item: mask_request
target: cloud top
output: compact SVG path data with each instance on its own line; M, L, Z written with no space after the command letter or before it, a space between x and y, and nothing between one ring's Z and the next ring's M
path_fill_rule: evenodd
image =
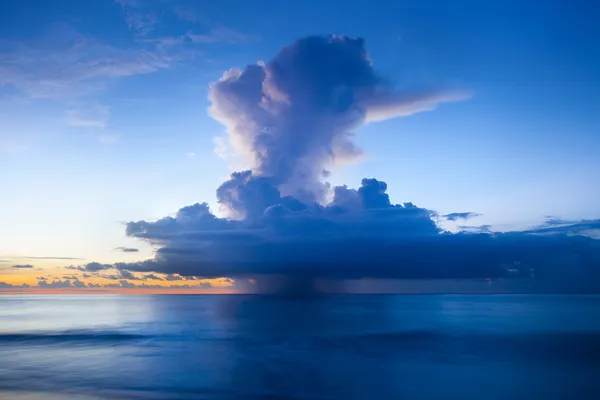
M356 161L363 152L353 143L354 131L366 122L408 115L435 108L439 103L464 99L466 95L457 92L427 88L400 92L385 84L375 71L366 51L364 39L336 35L332 36L314 36L301 39L281 49L269 63L261 62L225 72L219 81L211 85L209 95L211 101L210 114L227 128L229 143L237 159L242 158L254 177L266 177L284 196L288 195L304 202L322 202L328 189L322 182L323 172L333 166ZM244 179L244 176L237 176L232 180ZM239 214L239 210L232 209L233 214Z

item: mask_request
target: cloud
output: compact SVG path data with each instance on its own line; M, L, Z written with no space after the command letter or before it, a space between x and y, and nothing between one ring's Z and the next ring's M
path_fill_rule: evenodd
M6 43L6 49L0 56L0 83L14 88L30 99L71 99L95 92L105 87L106 80L156 72L171 66L175 56L152 48L145 48L138 45L127 48L109 45L89 36L84 36L68 26L58 26L46 34L46 38L52 38L51 45L43 40L24 43L14 42ZM97 119L77 114L81 111L73 110L66 117L76 124L100 124Z
M592 236L600 238L600 219L590 220L582 220L578 221L554 219L547 219L545 223L539 226L529 230L524 231L531 234L546 235L555 235L559 234L566 235L581 235Z
M34 266L29 264L23 264L19 265L13 265L12 268L15 269L30 269L34 268Z
M112 288L118 287L116 288L134 288L138 287L138 286L125 280L121 280L116 284L107 284L104 286L109 288L113 287Z
M49 282L45 279L40 279L39 281L38 279L37 287L42 288L72 288L76 286L72 283L72 281L68 280L60 281L62 280L54 280Z
M101 284L88 284L88 287L92 287L97 288L99 287L113 289L125 288L126 289L153 289L157 290L178 289L209 289L214 287L210 282L203 282L196 285L191 285L187 284L181 285L171 285L167 286L159 285L153 285L144 283L138 284L133 283L126 280L120 280L119 282L100 285Z
M492 226L488 224L483 224L485 225L473 226L469 226L463 225L459 226L459 229L464 232L471 233L485 233L489 234L493 233L492 228Z
M122 276L120 275L111 274L109 275L97 275L100 277L109 280L121 280L122 278Z
M49 256L51 257L45 256L21 256L17 258L27 259L44 260L83 260L83 258L71 257L55 257Z
M235 44L244 43L257 40L259 36L243 33L238 31L224 26L214 26L206 33L201 34L188 32L185 36L188 40L194 43L207 44L219 43L224 44Z
M114 250L125 253L131 253L138 252L140 251L136 248L120 247L118 247Z
M67 110L66 115L66 121L67 125L75 127L97 128L102 129L106 127L110 114L110 107L95 103L88 105L84 105Z
M154 274L146 274L148 275L144 275L142 279L145 280L157 280L161 281L165 280L163 278L158 276Z
M482 215L477 213L471 212L456 212L454 213L446 214L441 217L443 217L449 221L456 221L460 219L464 219L464 220L480 216Z
M132 221L126 225L126 235L149 243L156 248L154 258L137 262L119 262L111 266L122 273L166 274L166 280L227 277L242 281L255 280L263 288L305 292L317 289L319 281L369 278L386 279L439 279L512 278L535 279L540 290L560 292L596 292L600 290L600 241L587 236L588 229L597 227L597 221L583 221L578 224L519 232L494 233L489 226L469 227L454 235L437 225L438 213L408 202L397 204L390 200L385 182L372 178L363 179L358 188L331 185L327 180L332 167L356 161L363 153L353 142L353 132L367 122L406 115L432 109L440 102L464 99L464 92L425 88L403 91L389 87L375 71L361 39L332 36L303 38L284 48L269 62L250 65L242 70L229 70L210 89L210 114L225 126L235 155L248 163L248 169L233 173L216 191L217 201L228 217L218 218L204 202L183 207L174 215L154 221ZM455 221L475 217L475 212L447 213L444 218Z
M17 285L4 282L0 282L0 289L19 289L28 288L31 286L28 284L24 283L21 285Z
M87 286L86 284L79 280L77 279L75 279L71 281L72 286L78 288L83 288Z
M433 111L440 103L449 102L454 102L469 99L472 95L468 90L455 90L438 88L434 89L415 90L411 92L399 94L383 94L367 100L363 103L366 111L365 118L365 122L376 122L386 120L392 118L409 116L420 112Z
M36 286L39 288L50 289L76 288L86 288L87 284L79 280L78 276L63 276L64 280L55 277L50 280L47 278L42 276L36 278L38 281Z
M543 230L551 228L559 231L563 228L576 225L574 226L590 225L597 224L599 220L568 220L553 216L546 216L545 221L541 224L533 228L532 230Z
M200 14L193 9L180 6L176 6L173 11L173 12L180 20L190 22L199 22L204 19Z
M142 283L137 284L126 279L118 278L118 282L105 284L81 281L78 276L72 275L64 275L62 278L58 277L47 277L41 276L37 277L38 283L34 286L24 283L20 285L3 282L0 282L0 290L31 289L97 289L101 288L110 289L121 288L130 289L152 289L157 290L180 289L209 289L213 287L211 283L206 281L193 285L188 284L180 285L157 285ZM162 280L164 279L152 274L144 276L144 280L148 279L155 280Z
M334 166L353 162L361 158L362 152L353 142L354 131L369 120L373 113L383 119L409 115L433 108L441 102L458 100L463 98L454 92L429 88L415 89L408 92L399 92L385 84L375 71L365 49L363 40L341 36L315 36L299 40L284 48L267 64L261 62L246 66L243 70L233 69L226 72L219 81L211 85L209 96L211 101L210 114L227 128L229 144L237 157L244 160L254 176L267 177L272 185L276 186L283 196L292 196L303 202L322 202L328 189L321 181L322 171ZM235 197L235 188L244 180L253 180L248 174L242 173L224 185L234 188L229 193ZM246 217L240 210L230 209L237 217Z
M147 5L148 2L144 2L136 0L118 0L114 2L121 7L125 22L128 28L137 34L143 36L148 35L158 23L158 18L155 12L148 10Z
M96 262L91 262L81 266L72 266L74 265L64 267L65 269L82 271L91 272L97 272L114 268L111 264L104 264Z
M236 45L258 40L260 38L256 35L252 35L237 31L228 27L218 26L210 29L203 33L189 31L180 35L170 36L166 36L150 37L140 40L141 43L150 44L155 46L160 49L169 50L180 48L195 49L201 53L205 49L210 45Z
M140 279L129 271L125 269L120 269L120 272L119 270L120 275L123 279L134 280L140 280Z

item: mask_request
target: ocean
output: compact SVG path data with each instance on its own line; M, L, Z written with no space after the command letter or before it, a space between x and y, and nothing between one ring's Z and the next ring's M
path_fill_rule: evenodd
M423 399L600 399L600 296L484 295L336 295L307 299L291 299L262 296L230 295L46 295L0 295L0 399Z

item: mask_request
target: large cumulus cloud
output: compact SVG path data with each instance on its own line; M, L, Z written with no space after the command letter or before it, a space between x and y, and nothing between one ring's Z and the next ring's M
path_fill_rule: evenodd
M372 178L363 180L357 189L341 186L333 187L326 181L331 167L354 161L362 154L353 141L354 130L365 123L433 109L439 102L461 100L466 92L424 88L398 92L384 83L374 70L362 40L339 36L303 38L282 49L271 61L228 71L210 89L210 114L226 127L233 154L249 167L234 174L216 190L217 200L228 216L219 219L204 202L184 207L173 216L154 221L140 221L127 223L126 234L151 243L157 248L155 258L139 262L105 265L93 263L85 271L98 271L109 268L144 273L158 272L178 276L253 278L279 275L289 282L313 282L319 279L384 278L388 279L526 277L561 283L575 291L595 291L599 282L600 242L584 235L578 223L522 232L496 233L482 229L454 234L442 230L436 221L466 219L478 215L474 213L453 213L442 216L410 203L394 204L388 196L386 183ZM587 228L597 226L597 221L586 221Z
M211 85L209 96L211 101L210 114L227 128L228 140L237 158L241 158L252 171L253 176L268 177L271 184L277 187L283 196L291 196L303 202L322 201L328 189L320 179L330 166L354 161L363 153L353 142L354 130L365 122L407 115L433 109L439 103L463 99L467 95L464 91L418 88L399 92L386 85L374 70L365 48L364 40L342 36L315 36L302 39L280 50L270 62L249 65L243 69L233 69L226 72L219 81ZM221 203L231 208L235 216L246 217L245 211L228 202L230 197ZM228 188L236 182L249 177L245 172L223 185L223 191L229 194Z

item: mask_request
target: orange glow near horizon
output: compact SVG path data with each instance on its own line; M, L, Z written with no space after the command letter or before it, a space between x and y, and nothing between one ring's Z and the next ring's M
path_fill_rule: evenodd
M151 273L136 273L132 274L138 279L110 279L106 277L107 273L97 273L85 278L83 272L79 271L66 270L58 267L42 268L35 267L30 269L14 269L7 268L0 270L0 294L112 294L220 294L235 293L232 280L227 278L187 280L176 275L175 280L167 280L167 275L161 274L152 274L163 280L144 278ZM84 287L80 288L74 287L42 287L38 286L42 276L49 283L63 281L77 282L74 278L86 285L101 285L101 287ZM134 285L140 287L109 287L108 285L119 285L121 281L125 281L127 285ZM210 287L200 287L209 283ZM119 275L117 271L110 275ZM30 285L23 289L22 285Z

